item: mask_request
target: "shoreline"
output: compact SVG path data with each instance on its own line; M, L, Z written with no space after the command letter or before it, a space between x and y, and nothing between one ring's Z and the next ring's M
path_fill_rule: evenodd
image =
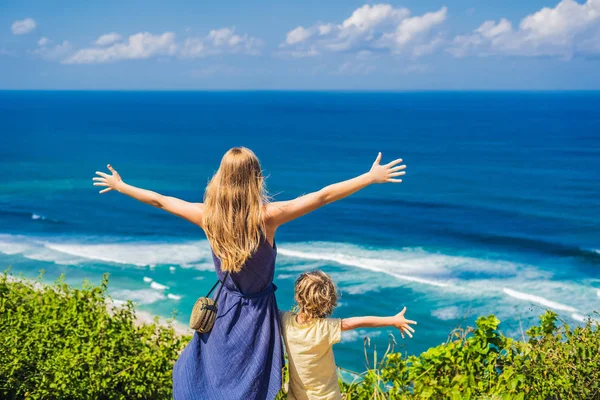
M135 307L135 320L138 325L146 325L154 323L155 318L158 318L158 325L166 326L170 325L178 336L188 336L193 335L194 331L190 328L179 322L175 321L169 321L163 317L153 314L149 312L137 309L137 305L133 303ZM111 305L118 307L113 300Z
M168 319L152 313L138 309L138 304L132 301L134 308L136 326L147 325L155 323L162 326L171 326L178 336L186 336L193 335L194 331L190 328L183 324L174 320L169 321ZM50 286L52 284L40 282L34 279L18 277L8 274L5 275L7 282L12 283L16 283L18 282L31 284L34 290L39 291L44 288ZM126 301L116 300L111 297L107 292L106 307L109 314L113 308L117 308L126 303ZM156 322L155 319L159 319Z

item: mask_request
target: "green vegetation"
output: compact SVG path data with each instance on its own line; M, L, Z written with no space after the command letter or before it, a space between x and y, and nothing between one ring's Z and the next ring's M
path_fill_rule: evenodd
M59 279L55 284L49 285L23 280L10 281L4 273L0 278L0 399L171 399L171 378L172 368L179 352L185 345L186 339L177 335L172 327L158 324L136 325L135 312L132 303L113 308L107 301L107 280L106 275L99 287L84 283L83 289L73 289Z
M178 336L172 326L155 323L137 326L132 303L113 308L107 301L107 278L98 287L85 283L81 289L73 289L60 280L51 286L24 280L10 280L5 274L0 276L0 399L171 399L171 367L190 337ZM551 312L546 312L540 319L540 324L529 329L526 338L517 340L503 336L498 329L500 322L494 315L478 318L475 328L459 329L452 332L448 341L417 356L406 357L394 350L392 342L380 359L375 351L368 361L373 367L359 375L354 382L339 382L347 400L386 399L600 399L600 331L596 322L590 321L584 326L572 328ZM277 398L285 399L284 391Z
M527 340L516 340L503 336L498 329L500 322L495 316L481 317L476 321L476 328L456 329L446 343L430 349L419 356L404 357L388 348L381 361L373 361L374 367L360 375L360 379L351 383L340 382L347 400L376 399L512 399L600 399L600 333L597 322L588 321L585 326L572 329L567 323L558 324L558 315L548 310L540 319L540 325L531 327L527 332Z

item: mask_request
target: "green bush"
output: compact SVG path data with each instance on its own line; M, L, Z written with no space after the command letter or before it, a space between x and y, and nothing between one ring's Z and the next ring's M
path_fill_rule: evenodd
M372 368L359 375L354 383L339 381L347 400L378 399L553 399L600 399L600 333L597 322L589 321L584 326L573 329L566 323L558 324L558 315L548 310L540 319L540 325L530 328L527 332L528 339L516 340L503 336L498 329L500 322L495 316L481 317L476 321L476 328L458 329L451 333L448 342L432 348L418 356L405 357L388 349L380 362L375 359Z
M168 399L172 397L171 376L173 364L190 337L177 336L172 326L155 323L140 326L135 323L135 310L130 302L118 307L107 306L107 277L98 287L85 283L81 289L73 289L60 279L51 286L25 280L9 280L5 273L0 278L0 399ZM394 338L381 358L374 350L372 360L367 351L370 342L365 339L365 355L371 368L360 374L351 382L340 380L340 385L346 400L400 399L514 399L556 400L561 399L600 399L600 332L597 322L590 320L583 326L572 328L549 311L540 317L540 324L529 329L526 338L516 340L505 336L499 331L500 321L493 315L478 318L475 328L457 329L450 334L448 341L417 356L406 357L394 350ZM276 399L286 399L283 390ZM284 370L284 380L288 379L287 366Z
M172 367L179 353L189 339L178 336L172 326L155 323L140 326L135 323L135 313L132 303L117 307L107 306L107 276L98 287L85 283L82 289L71 288L60 279L52 286L24 280L9 280L5 273L0 278L0 397L8 399L166 399L171 398L172 386L171 379Z

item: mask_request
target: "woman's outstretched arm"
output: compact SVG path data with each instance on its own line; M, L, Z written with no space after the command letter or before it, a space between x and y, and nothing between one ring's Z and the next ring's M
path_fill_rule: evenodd
M101 194L114 190L147 204L164 210L187 220L201 227L202 225L202 219L203 203L192 203L173 197L165 196L155 192L130 185L124 182L118 172L108 163L107 167L111 173L111 175L99 171L95 171L98 176L93 178L94 186L103 186L107 188L100 190Z
M346 197L360 190L373 183L380 183L391 182L398 183L403 181L395 178L404 174L405 165L399 165L403 160L398 159L384 165L380 164L382 155L379 153L369 172L348 180L327 186L320 190L297 198L293 200L280 202L274 202L268 205L267 212L268 224L277 227L297 218L313 211L325 205Z

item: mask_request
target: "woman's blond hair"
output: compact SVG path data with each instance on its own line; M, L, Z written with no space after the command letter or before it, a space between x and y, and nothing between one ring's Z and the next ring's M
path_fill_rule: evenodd
M297 304L296 313L311 318L325 318L331 315L334 309L337 305L338 295L334 284L331 278L327 274L320 270L315 270L302 273L295 283L295 300Z
M208 239L215 254L221 261L221 269L228 272L239 272L246 261L256 250L265 233L264 220L264 205L267 201L264 186L264 180L259 160L251 150L243 147L235 147L226 152L221 161L220 167L209 182L205 191L203 225Z

